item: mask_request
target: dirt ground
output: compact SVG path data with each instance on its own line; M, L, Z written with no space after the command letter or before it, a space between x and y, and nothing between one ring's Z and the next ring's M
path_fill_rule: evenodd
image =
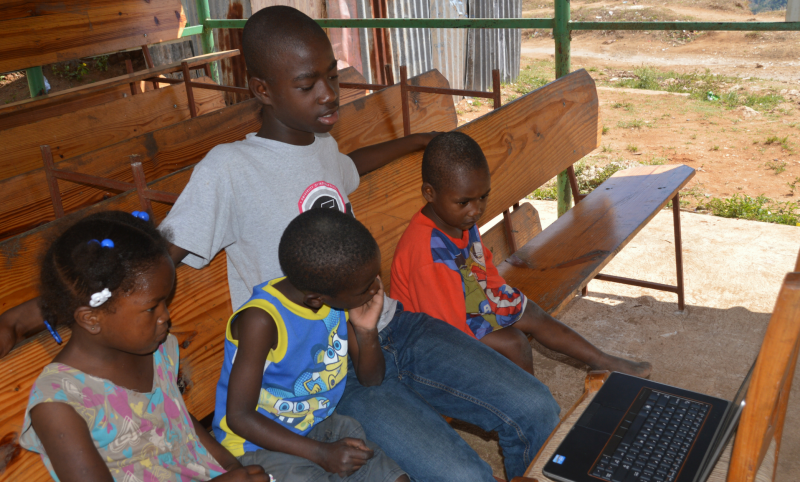
M685 275L686 311L677 312L677 298L674 294L600 281L590 282L588 297L575 299L558 318L602 349L614 355L652 362L652 380L728 399L732 398L756 357L784 275L793 268L800 246L796 227L715 217L685 212L681 216ZM676 283L672 211L662 211L603 269L604 273L672 284ZM543 347L533 344L535 375L548 386L564 411L581 395L586 369L548 353ZM790 399L776 480L783 482L800 480L800 372L796 373ZM503 477L503 466L496 438L491 434L479 433L464 425L457 425L465 439L491 464L497 476ZM545 227L556 219L555 201L532 201Z

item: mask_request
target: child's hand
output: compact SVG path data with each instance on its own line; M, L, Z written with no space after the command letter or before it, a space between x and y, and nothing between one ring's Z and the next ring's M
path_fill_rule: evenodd
M344 438L333 443L323 444L321 448L321 459L319 465L328 472L335 473L344 478L352 474L368 462L368 460L373 457L374 451L368 448L365 443L361 440L353 438Z
M379 320L383 309L384 293L382 282L378 275L379 288L375 295L363 305L349 310L350 320L354 328L370 331L376 329L378 321Z
M219 482L270 482L271 479L270 475L266 473L262 467L257 465L248 465L250 466L240 467L214 478L213 480Z

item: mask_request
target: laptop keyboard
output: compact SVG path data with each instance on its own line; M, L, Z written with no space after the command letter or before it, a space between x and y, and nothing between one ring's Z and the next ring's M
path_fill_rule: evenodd
M639 397L623 419L590 472L592 476L612 482L674 482L682 465L685 460L709 409L710 405L658 392L645 388L645 393Z

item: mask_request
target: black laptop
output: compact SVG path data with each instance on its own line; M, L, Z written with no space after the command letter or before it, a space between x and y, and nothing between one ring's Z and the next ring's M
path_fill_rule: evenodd
M738 424L753 367L751 367L733 401L729 401L635 377L614 372L609 377L586 410L565 438L543 469L544 476L563 482L705 482Z

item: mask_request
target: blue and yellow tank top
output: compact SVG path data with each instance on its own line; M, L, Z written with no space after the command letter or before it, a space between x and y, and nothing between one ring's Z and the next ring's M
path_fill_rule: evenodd
M233 433L226 422L226 412L229 378L239 343L231 337L231 324L242 310L253 307L262 309L271 315L276 324L278 335L277 346L269 352L265 363L259 400L254 410L300 435L306 435L312 427L332 414L344 391L347 369L348 352L346 312L325 306L316 312L291 302L273 286L284 278L280 278L256 286L250 299L232 315L227 324L223 366L217 388L213 429L216 439L236 457L262 448Z

